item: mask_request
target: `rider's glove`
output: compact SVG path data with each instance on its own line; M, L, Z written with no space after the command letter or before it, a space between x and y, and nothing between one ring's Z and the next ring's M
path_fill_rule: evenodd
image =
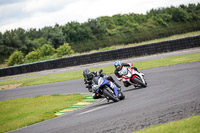
M93 73L95 77L99 75L99 73L95 71Z
M97 91L98 87L98 85L93 85L92 87L92 91L95 92Z
M98 76L102 77L107 78L107 75L104 73L100 73L100 75Z
M89 83L85 78L84 80L84 84L88 84Z
M118 77L117 76L117 80L122 81L122 78Z
M131 68L133 65L132 63L128 63Z

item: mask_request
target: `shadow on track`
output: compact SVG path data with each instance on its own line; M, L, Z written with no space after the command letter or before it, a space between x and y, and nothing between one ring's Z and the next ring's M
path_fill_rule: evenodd
M105 103L98 104L93 106L94 107L98 107L107 105L116 103L118 102L112 102L114 101L107 102L105 99Z
M111 99L108 103L107 100L108 99L102 98L103 99L97 102L95 103L97 104L94 104L91 106L87 108L94 108L104 106L114 104L118 104L116 103L121 102L125 100L126 100L126 98L123 100L117 101L119 102L113 102Z
M127 92L136 90L145 89L144 87L139 87L135 88L123 90L123 92Z

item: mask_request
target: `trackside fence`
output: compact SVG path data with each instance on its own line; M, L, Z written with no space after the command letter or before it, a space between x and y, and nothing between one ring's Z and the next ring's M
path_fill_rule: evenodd
M190 37L179 39L167 41L160 42L158 43L154 43L143 45L124 48L99 52L94 53L68 57L52 60L27 64L0 69L0 77L12 75L20 74L39 71L52 69L61 68L86 64L94 63L112 60L121 59L140 56L145 55L149 55L166 52L179 50L197 47L200 47L200 36L193 36L195 37Z

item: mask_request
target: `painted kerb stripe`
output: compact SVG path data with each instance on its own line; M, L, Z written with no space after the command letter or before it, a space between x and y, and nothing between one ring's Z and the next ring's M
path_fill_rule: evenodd
M65 114L65 113L73 111L81 108L91 104L97 101L97 99L93 99L92 96L88 95L82 95L87 98L83 100L82 101L75 104L64 109L60 111L55 113L55 115L59 116Z

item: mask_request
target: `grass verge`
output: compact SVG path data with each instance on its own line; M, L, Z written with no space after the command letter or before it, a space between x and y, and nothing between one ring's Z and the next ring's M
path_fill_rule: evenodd
M143 129L135 132L133 133L199 133L200 131L200 115L196 115L198 116L194 116L181 120L177 121L164 124L154 126L150 128Z
M56 94L58 95L44 96L39 96L31 98L21 98L3 101L0 101L0 133L1 133L13 130L29 125L42 121L56 117L55 112L57 112L64 108L68 107L84 99L85 99L85 97L79 94L64 95L60 95Z
M19 87L26 86L28 86L35 85L51 83L64 81L78 79L83 78L82 74L82 70L78 70L76 71L66 72L53 74L40 76L33 77L21 79L11 80L5 81L1 81L0 84L0 90L2 86L14 84L23 84ZM144 69L152 68L157 67L166 66L184 63L195 62L200 61L200 53L196 53L192 54L189 54L177 56L170 57L158 59L150 60L146 61L138 62L133 63L139 70ZM114 66L109 66L105 67L97 68L92 68L91 71L98 71L102 68L104 72L108 74L112 74L114 71Z
M124 45L126 44L122 45L123 44L119 45L114 45L109 47L101 48L98 50L93 50L89 52L77 53L73 54L76 55L80 55L84 54L93 53L101 51L110 50L122 48L131 47L136 46L149 44L153 43L157 43L159 42L171 40L184 38L189 37L196 36L200 35L200 31L193 31L195 32L190 32L182 34L174 35L167 37L157 39L146 41L141 42L137 43L128 44Z

